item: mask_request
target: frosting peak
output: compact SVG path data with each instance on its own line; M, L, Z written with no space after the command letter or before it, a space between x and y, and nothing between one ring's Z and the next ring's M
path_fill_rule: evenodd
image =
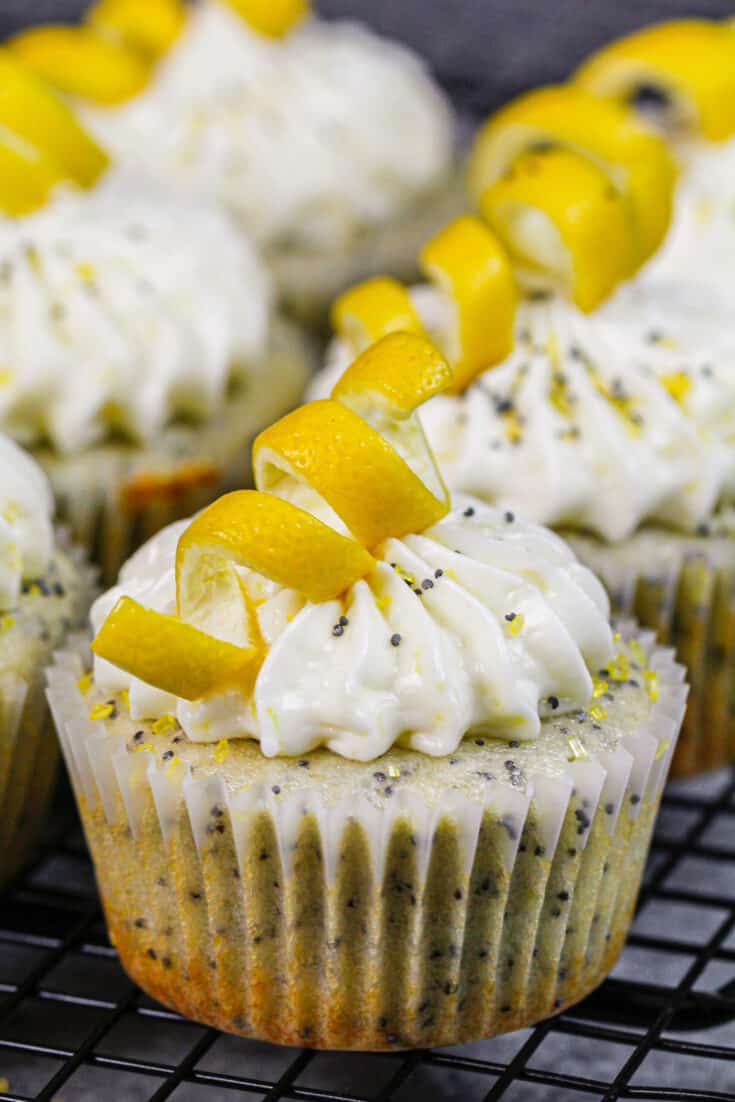
M131 713L135 719L174 712L187 735L196 742L238 737L257 738L265 755L300 755L322 744L342 756L372 761L398 742L433 756L450 753L468 732L525 740L537 736L543 714L586 707L594 690L589 670L604 666L613 652L607 600L601 586L557 536L471 499L461 499L444 519L422 534L387 540L375 552L376 568L335 600L311 604L294 591L239 567L242 582L258 599L258 622L268 649L251 694L232 690L190 703L151 688L97 657L94 678L103 691L129 689ZM160 612L175 610L174 554L184 524L177 524L155 537L125 566L118 585L98 600L91 614L97 630L121 595L127 595Z
M260 370L269 333L271 285L252 248L218 210L193 201L178 201L123 174L112 171L92 193L60 193L50 206L28 217L0 222L0 425L26 445L46 439L61 452L79 451L116 431L147 442L175 416L210 416L224 399L231 378Z

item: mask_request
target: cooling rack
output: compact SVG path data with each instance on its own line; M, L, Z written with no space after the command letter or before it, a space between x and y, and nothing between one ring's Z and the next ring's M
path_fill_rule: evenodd
M299 1099L315 1102L476 1102L573 1102L584 1099L735 1100L735 772L722 772L698 782L673 785L666 793L633 931L615 973L586 1002L535 1028L466 1046L390 1055L332 1054L277 1047L227 1036L188 1022L148 998L126 978L107 939L84 842L68 801L60 801L45 849L34 867L0 899L0 1101L18 1102L224 1102Z

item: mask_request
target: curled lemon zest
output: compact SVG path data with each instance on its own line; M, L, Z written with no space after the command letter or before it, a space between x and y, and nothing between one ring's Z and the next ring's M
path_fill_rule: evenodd
M517 260L531 270L564 285L580 309L587 312L595 308L635 268L636 256L632 223L626 203L604 172L588 158L560 146L522 153L508 170L483 192L481 206L483 215Z
M186 9L181 0L98 0L87 12L86 20L89 26L99 33L120 41L124 46L153 59L160 57L169 49L182 30L186 20Z
M283 37L310 14L311 8L308 0L224 0L232 9L256 31L269 37Z
M727 25L705 20L685 19L649 26L611 43L588 58L575 74L575 81L595 94L633 103L639 88L652 87L659 91L678 117L674 121L696 129L708 140L721 141L735 133L735 36Z
M422 335L424 331L422 324L413 306L408 290L398 281L390 277L376 277L364 281L342 293L335 301L332 307L330 317L333 329L340 338L346 341L356 354L362 352L371 344L392 332L404 331Z

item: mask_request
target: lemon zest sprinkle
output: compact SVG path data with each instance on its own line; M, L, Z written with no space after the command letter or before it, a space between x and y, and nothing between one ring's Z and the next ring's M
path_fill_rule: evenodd
M172 729L176 726L176 720L169 712L152 723L151 728L152 732L157 735L165 733Z
M98 703L93 705L89 711L89 719L93 721L102 720L108 718L112 713L114 709L114 705L110 703Z
M597 721L601 721L607 717L607 710L601 705L594 705L589 711L590 716Z
M513 615L513 618L507 622L507 631L513 636L517 636L523 629L525 622L524 616L519 613Z
M92 685L93 681L92 677L90 673L85 673L78 678L76 684L81 694L84 695L88 692Z
M229 744L227 739L223 738L216 743L213 753L215 761L221 763L225 761L229 753Z
M593 691L592 695L594 699L598 698L608 691L609 687L609 683L605 680L594 678L593 681Z

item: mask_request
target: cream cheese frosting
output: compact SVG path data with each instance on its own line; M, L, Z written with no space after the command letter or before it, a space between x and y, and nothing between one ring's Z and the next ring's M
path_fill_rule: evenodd
M542 717L587 707L593 694L592 673L609 661L613 648L607 597L599 583L555 534L471 498L460 498L446 517L422 534L388 540L376 550L376 568L338 599L316 604L243 568L237 568L247 592L257 601L259 628L268 649L251 694L232 690L191 704L155 689L96 657L93 677L104 693L127 690L133 719L173 714L193 742L247 737L258 740L265 756L302 754L322 745L347 758L372 761L397 743L437 757L452 752L469 732L521 740L538 736ZM162 613L175 611L174 551L186 521L166 528L134 555L122 570L118 585L97 600L90 616L97 631L120 596L127 595Z
M186 28L160 64L150 86L133 100L117 108L81 107L86 126L124 163L141 165L182 189L222 201L261 243L335 247L349 240L357 229L387 220L444 181L450 170L453 144L450 108L418 57L354 24L308 20L282 39L270 39L249 29L245 21L218 0L202 0L188 19Z
M583 315L564 299L545 293L526 300L519 307L514 351L503 363L485 372L460 396L437 395L422 409L422 421L448 486L522 513L538 523L586 529L611 542L624 539L645 522L658 522L688 531L706 523L717 506L735 487L735 359L728 353L726 338L714 337L712 325L692 326L673 294L670 301L663 295L657 310L642 310L633 284L628 295L593 315ZM415 308L437 343L446 349L451 313L440 291L421 285L411 290ZM342 341L334 341L326 367L313 385L311 397L327 394L353 355Z
M90 193L59 192L49 206L25 218L0 221L0 427L26 445L48 440L62 454L79 451L114 432L146 443L163 427L177 416L205 418L221 407L232 378L263 375L272 300L271 282L252 247L220 211L199 201L175 199L145 181L114 170Z
M53 552L53 532L52 521L54 506L52 493L46 477L33 459L6 436L0 434L0 610L6 611L16 603L21 591L22 580L40 576L47 568Z

